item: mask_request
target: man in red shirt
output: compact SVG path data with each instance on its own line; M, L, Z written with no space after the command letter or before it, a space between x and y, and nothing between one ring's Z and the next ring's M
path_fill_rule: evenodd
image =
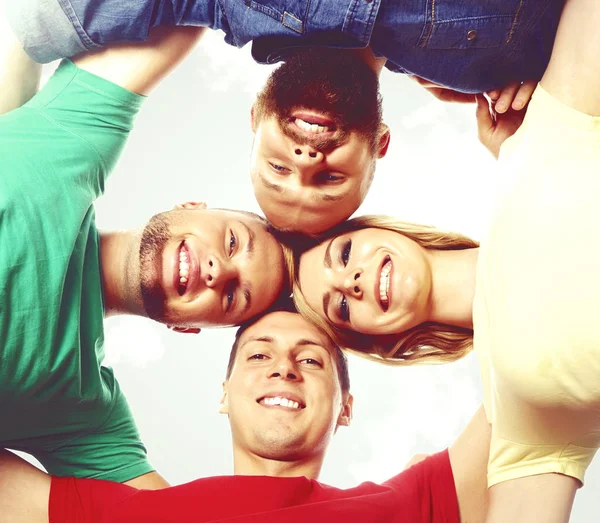
M342 352L325 335L294 312L276 311L265 315L252 324L239 330L230 357L220 410L229 416L233 437L234 475L200 479L186 484L158 491L139 490L125 485L97 480L50 477L9 453L0 454L0 522L15 521L62 523L178 522L269 522L372 521L418 523L450 523L483 521L487 510L486 471L490 431L481 408L458 439L446 450L426 458L382 484L364 483L352 489L342 490L322 484L317 481L328 446L338 427L350 425L353 404L346 361ZM383 436L382 444L393 444L393 434Z

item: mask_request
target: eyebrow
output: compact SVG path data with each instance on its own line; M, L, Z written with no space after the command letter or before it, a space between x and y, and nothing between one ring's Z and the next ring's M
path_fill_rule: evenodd
M335 237L329 241L324 254L324 259L323 264L325 268L331 269L332 264L331 255L331 250L332 244L335 239Z
M262 172L259 171L258 176L262 184L268 189L275 191L279 193L283 193L286 189L284 187L278 184L275 184L271 182L264 176Z
M321 193L317 194L313 193L313 200L319 200L329 202L335 202L343 200L347 196L343 194L336 194L334 195L326 193ZM262 184L268 189L272 190L281 194L287 190L281 185L273 183L266 178L260 171L258 176Z
M246 259L252 260L255 250L255 233L247 224L240 220L238 222L242 228L244 228L248 236L248 241L246 247L244 251ZM245 301L243 309L241 313L244 314L251 308L252 302L252 289L250 283L243 283L243 293Z
M342 200L346 197L345 196L344 194L331 195L331 194L324 193L319 195L317 197L323 201L334 202Z
M269 336L262 336L256 337L258 336L253 336L244 341L244 343L240 346L240 350L242 348L249 343L254 341L265 342L269 343L273 342L273 338Z
M331 298L331 296L329 292L325 292L323 295L322 302L324 313L325 315L331 323L335 323L329 315L328 310Z
M323 344L317 341L312 339L302 338L296 342L296 346L315 346L322 347L323 349Z

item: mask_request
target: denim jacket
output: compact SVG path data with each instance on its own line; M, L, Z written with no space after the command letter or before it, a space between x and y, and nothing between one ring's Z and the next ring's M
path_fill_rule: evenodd
M120 41L138 41L146 39L151 28L160 25L196 25L224 31L227 44L241 47L252 41L252 55L258 63L272 63L283 59L295 47L313 45L348 48L372 47L376 55L386 57L388 70L417 75L436 83L466 92L481 92L504 86L512 80L540 79L549 59L564 0L101 0L13 0L7 3L7 12L13 28L30 56L40 62L46 62Z

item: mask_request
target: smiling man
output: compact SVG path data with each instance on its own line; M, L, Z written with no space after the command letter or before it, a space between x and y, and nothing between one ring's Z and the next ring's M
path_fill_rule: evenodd
M344 490L317 482L329 446L338 428L351 423L353 401L345 356L324 334L294 312L276 311L265 315L255 322L239 330L230 355L220 408L221 412L228 415L233 437L234 475L199 479L190 483L158 491L145 491L104 481L50 477L8 453L0 454L0 520L40 523L116 523L137 521L197 523L235 520L240 523L317 522L335 521L393 523L483 523L487 502L485 479L490 430L481 408L463 433L447 450L433 455L381 484L369 482ZM380 436L382 444L393 444L394 434Z
M241 211L207 210L200 204L189 203L156 216L138 231L99 232L95 225L94 200L103 194L105 183L120 155L146 94L195 46L202 28L158 28L147 43L118 46L63 62L41 91L26 104L0 117L0 371L0 446L31 452L52 474L102 478L152 488L167 485L151 467L126 400L111 369L102 365L104 354L103 317L115 314L133 314L150 317L183 332L197 332L203 326L232 325L246 321L269 307L283 288L283 256L280 245L268 231L263 218ZM17 70L28 72L31 68L18 66Z
M256 198L264 213L278 228L312 234L322 232L349 217L364 200L373 179L376 160L386 155L390 138L389 128L382 122L381 98L379 94L378 75L385 62L366 51L358 52L324 48L308 48L297 51L272 73L252 109L251 120L255 138L251 160L251 176Z
M26 51L40 63L98 48L114 42L146 40L150 28L162 25L198 25L225 32L225 42L240 48L252 41L252 57L259 63L285 62L273 75L254 108L252 123L256 136L251 165L252 181L258 202L266 216L276 228L315 234L328 229L349 217L364 200L373 177L376 160L386 155L390 132L382 123L377 79L384 66L394 72L414 75L440 99L475 100L463 93L478 93L505 88L495 108L501 113L509 107L524 108L536 82L521 82L540 78L548 62L563 1L525 2L518 0L458 1L427 0L408 2L350 0L331 2L315 2L296 0L222 0L218 2L158 0L23 0L7 4L14 28Z

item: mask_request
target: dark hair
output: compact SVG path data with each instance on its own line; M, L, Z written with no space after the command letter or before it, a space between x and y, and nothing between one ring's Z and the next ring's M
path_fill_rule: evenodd
M275 308L271 308L260 316L241 325L236 332L235 339L230 354L226 374L226 381L230 378L235 362L240 340L244 332L252 325L263 317L271 313L281 311L298 314L295 308L290 304L288 299L286 303L281 303ZM350 388L350 380L347 360L346 356L339 346L335 344L330 340L332 346L335 359L338 377L342 392L349 392Z

